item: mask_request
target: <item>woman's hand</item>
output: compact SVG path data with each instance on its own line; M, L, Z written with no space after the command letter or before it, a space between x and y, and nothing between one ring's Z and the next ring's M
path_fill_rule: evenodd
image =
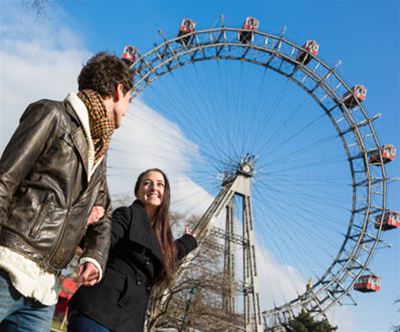
M195 237L192 232L192 230L191 230L189 225L186 225L184 232L185 236L187 234L192 236Z

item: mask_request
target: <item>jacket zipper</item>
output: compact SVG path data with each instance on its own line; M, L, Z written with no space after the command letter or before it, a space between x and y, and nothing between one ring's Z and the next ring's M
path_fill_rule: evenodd
M65 231L67 223L69 219L70 213L70 209L68 208L65 220L62 226L62 228L59 236L54 249L47 261L47 262L46 266L48 267L49 266L51 261L55 255L58 250L64 236Z
M47 198L44 204L41 209L37 218L34 223L30 232L30 236L34 238L36 238L36 237L38 233L39 227L40 226L44 216L46 216L49 208L49 199Z
M63 259L65 260L63 260L61 265L63 266L71 261L71 260L74 256L75 255L75 251L73 251L69 257L65 258ZM85 225L82 227L86 227Z

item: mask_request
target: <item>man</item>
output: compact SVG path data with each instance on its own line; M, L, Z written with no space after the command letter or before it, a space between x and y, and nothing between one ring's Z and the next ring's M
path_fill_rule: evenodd
M107 258L110 241L111 209L106 180L106 163L105 156L113 130L119 127L123 117L128 109L133 82L133 77L127 65L119 58L106 53L98 53L84 66L78 78L79 93L70 93L63 102L44 100L29 105L20 120L19 125L3 153L0 164L0 331L49 331L54 308L58 295L57 277L73 256L75 250L85 233L84 249L78 273L78 281L84 285L93 285L101 279ZM99 221L87 225L87 221L94 206L105 208Z

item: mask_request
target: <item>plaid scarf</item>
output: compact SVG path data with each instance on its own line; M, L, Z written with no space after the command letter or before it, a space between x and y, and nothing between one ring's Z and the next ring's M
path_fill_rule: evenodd
M89 89L85 89L77 93L78 97L82 100L86 107L88 111L90 119L90 130L94 146L95 154L95 163L105 154L108 149L111 136L115 128L115 124L113 120L108 119L106 109L101 97L98 93L94 91Z

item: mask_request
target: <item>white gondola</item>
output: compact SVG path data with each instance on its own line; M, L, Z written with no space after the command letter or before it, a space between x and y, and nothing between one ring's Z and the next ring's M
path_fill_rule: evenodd
M184 18L179 28L179 31L177 37L179 37L186 36L176 41L184 45L187 45L190 41L191 35L188 34L193 33L191 32L195 31L195 24L194 20L190 19Z
M306 65L311 61L312 57L313 56L317 56L318 54L319 49L319 45L316 41L312 40L308 40L303 46L304 52L303 50L299 50L296 56L296 60Z
M247 17L244 23L241 28L249 31L242 31L238 33L238 38L240 42L245 44L250 42L254 40L254 32L258 30L259 24L259 20L253 17Z
M392 211L386 211L384 215L383 216L383 221L382 218L382 215L380 215L375 219L375 223L374 224L375 228L379 228L381 222L382 219L382 223L382 230L384 231L392 229L399 228L400 226L400 212Z
M343 96L343 102L348 108L352 108L357 105L357 100L360 104L361 103L365 100L367 92L367 90L365 86L358 84L354 86L353 86L351 90L351 91L346 92Z
M130 65L134 63L136 59L138 54L137 49L132 46L128 45L124 47L124 49L121 58Z
M394 160L396 155L396 149L394 145L389 144L385 144L377 150L373 151L369 154L369 161L370 163L378 166L381 165L380 153L382 156L382 160L384 164L385 164Z

